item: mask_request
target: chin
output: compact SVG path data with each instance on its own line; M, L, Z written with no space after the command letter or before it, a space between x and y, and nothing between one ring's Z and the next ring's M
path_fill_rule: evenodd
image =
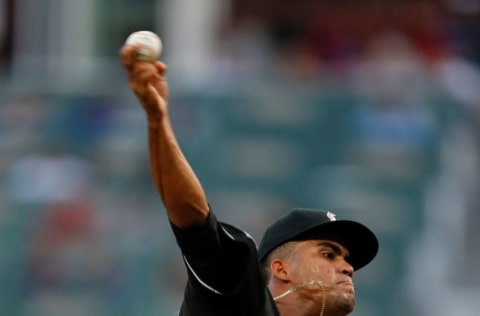
M342 310L345 315L349 314L354 311L355 304L342 304L338 309Z
M355 304L355 298L354 294L350 293L344 293L343 298L344 299L339 300L338 304L341 309L347 313L347 314L352 312L354 310Z
M350 313L354 310L356 300L355 299L355 293L354 289L343 289L332 292L329 301L334 309L340 311L340 310L346 315ZM327 306L329 305L327 301Z

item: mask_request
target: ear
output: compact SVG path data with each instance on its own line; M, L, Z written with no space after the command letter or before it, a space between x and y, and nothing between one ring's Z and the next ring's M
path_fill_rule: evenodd
M272 276L282 281L289 281L290 279L289 267L288 263L279 259L273 259L271 263L271 270Z

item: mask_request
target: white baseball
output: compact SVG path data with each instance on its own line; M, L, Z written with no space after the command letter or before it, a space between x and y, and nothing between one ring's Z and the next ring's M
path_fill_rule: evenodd
M153 61L157 59L160 55L162 51L162 42L158 35L150 31L138 31L129 35L125 43L128 45L140 45L137 54L137 59L145 61Z

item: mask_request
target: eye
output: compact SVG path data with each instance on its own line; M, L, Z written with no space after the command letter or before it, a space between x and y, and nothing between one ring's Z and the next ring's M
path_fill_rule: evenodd
M322 256L328 259L333 259L335 258L335 254L333 252L329 251L324 251L320 254L322 254Z

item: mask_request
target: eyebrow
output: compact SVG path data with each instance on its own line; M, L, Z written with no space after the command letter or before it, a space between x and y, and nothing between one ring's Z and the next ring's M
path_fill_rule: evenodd
M343 258L348 258L350 254L348 250L346 248L338 246L338 245L332 242L328 241L321 241L316 245L319 247L327 247L332 249L336 256L337 255L345 257Z

